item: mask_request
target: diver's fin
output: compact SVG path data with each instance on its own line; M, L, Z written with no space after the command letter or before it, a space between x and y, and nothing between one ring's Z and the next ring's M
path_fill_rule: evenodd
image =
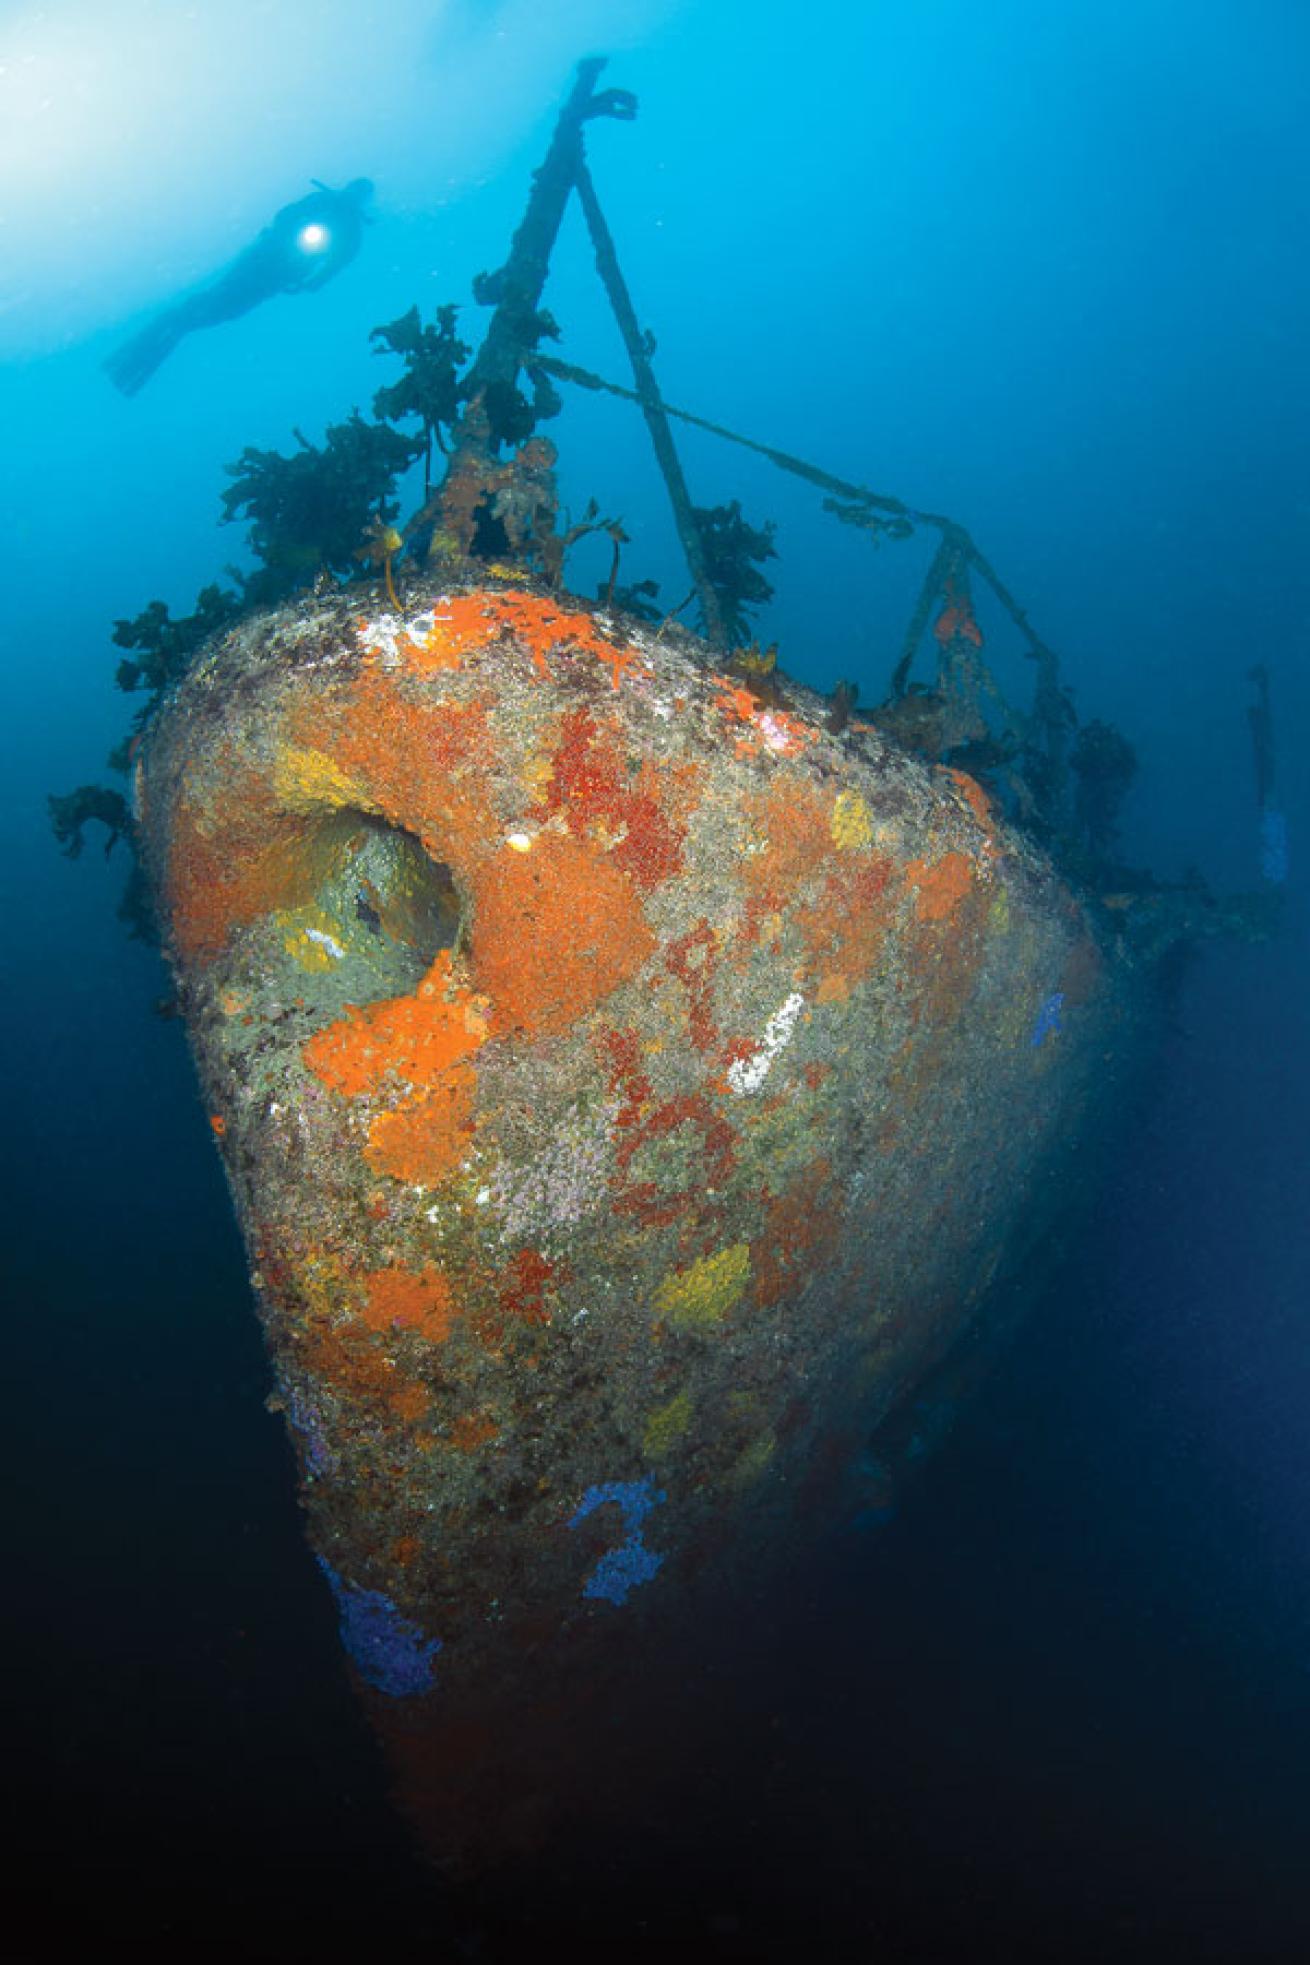
M172 314L166 313L151 322L105 360L103 367L116 387L125 395L132 396L138 392L172 351L182 337L183 330Z

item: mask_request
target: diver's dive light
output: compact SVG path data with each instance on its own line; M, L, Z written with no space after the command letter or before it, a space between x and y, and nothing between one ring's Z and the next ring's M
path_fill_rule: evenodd
M329 245L331 237L329 229L318 221L304 225L296 236L297 247L304 252L314 254L322 252Z

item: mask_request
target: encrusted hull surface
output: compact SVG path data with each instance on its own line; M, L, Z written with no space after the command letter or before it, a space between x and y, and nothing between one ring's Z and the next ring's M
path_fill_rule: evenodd
M310 1539L336 1596L351 1661L435 1842L491 1856L519 1800L564 1786L547 1738L573 1739L588 1690L637 1665L705 1585L757 1580L838 1511L861 1441L970 1320L1055 1213L1070 1151L1132 1039L1135 992L1047 861L1002 822L971 778L916 762L861 726L830 734L821 700L796 690L769 701L707 666L702 646L520 587L409 594L405 619L317 599L246 622L207 653L157 717L138 763L139 820L209 1110L244 1231L277 1387L298 1458Z

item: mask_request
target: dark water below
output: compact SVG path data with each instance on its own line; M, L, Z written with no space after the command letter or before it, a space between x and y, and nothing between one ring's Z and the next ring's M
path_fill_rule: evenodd
M9 1494L10 1743L15 1905L31 1906L52 1951L76 1930L147 1952L279 1944L290 1957L374 1941L484 1958L558 1940L620 1956L1079 1956L1293 1959L1310 1938L1309 1458L1306 1445L1306 1064L1286 983L1294 949L1207 953L1190 978L1160 1072L1086 1236L1039 1317L886 1528L821 1548L781 1602L743 1605L738 1628L706 1634L702 1677L667 1714L694 1742L671 1789L634 1761L632 1820L587 1829L490 1889L445 1890L410 1860L340 1665L329 1598L300 1541L287 1452L262 1406L266 1377L237 1242L176 1027L138 1026L152 1063L150 1099L108 1123L92 1109L51 1144L81 1205L77 1233L50 1197L9 1251L19 1259L17 1475ZM133 1059L100 1053L103 1091Z

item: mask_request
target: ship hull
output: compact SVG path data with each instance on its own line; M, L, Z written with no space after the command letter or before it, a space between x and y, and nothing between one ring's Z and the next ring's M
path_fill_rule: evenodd
M819 697L761 693L709 666L698 643L516 587L410 595L404 617L318 600L246 621L206 654L157 716L138 761L138 821L211 1120L244 1232L276 1387L297 1457L310 1542L336 1601L352 1667L435 1855L480 1862L562 1803L595 1702L685 1636L690 1604L761 1587L860 1497L861 1446L1025 1266L1067 1204L1079 1147L1115 1099L1139 1024L1134 982L1047 860L1003 821L974 780L909 758L868 727L829 731Z

